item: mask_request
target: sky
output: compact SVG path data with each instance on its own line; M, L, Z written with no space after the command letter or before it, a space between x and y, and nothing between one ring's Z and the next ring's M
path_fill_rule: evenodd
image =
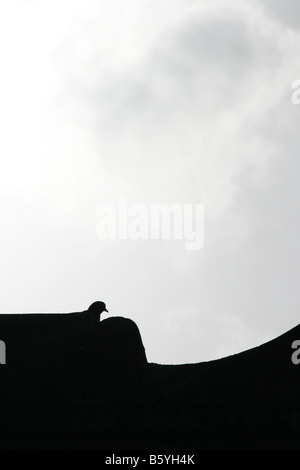
M65 313L85 310L95 300L105 300L109 312L101 317L124 316L133 319L140 329L149 362L175 364L208 361L240 352L266 342L299 324L300 300L298 285L300 266L299 232L300 228L299 133L300 106L292 102L292 83L300 78L300 5L298 0L112 0L10 0L0 4L0 113L1 133L0 146L1 244L0 251L0 313ZM129 204L204 204L204 244L201 250L186 250L184 240L101 240L97 234L99 207L106 203L116 208L120 197L126 197Z

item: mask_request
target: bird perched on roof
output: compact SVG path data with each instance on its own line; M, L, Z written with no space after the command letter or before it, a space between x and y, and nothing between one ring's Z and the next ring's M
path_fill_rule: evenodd
M107 308L105 303L101 301L94 301L90 306L87 311L89 314L91 318L91 323L92 329L94 329L100 321L100 317L103 311L108 312Z

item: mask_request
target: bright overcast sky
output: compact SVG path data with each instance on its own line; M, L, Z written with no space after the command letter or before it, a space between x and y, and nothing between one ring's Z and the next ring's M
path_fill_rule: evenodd
M1 286L0 309L2 313L25 312L68 312L84 310L95 300L105 300L110 314L131 317L140 328L149 362L184 363L214 359L254 347L299 324L300 235L299 134L300 105L291 103L292 83L300 77L300 2L295 0L6 0L0 4L0 120L1 124L0 157L1 228L0 271ZM205 208L205 244L201 251L186 251L182 240L100 240L97 236L97 208L104 203L115 204L120 196L127 196L129 203L202 203Z

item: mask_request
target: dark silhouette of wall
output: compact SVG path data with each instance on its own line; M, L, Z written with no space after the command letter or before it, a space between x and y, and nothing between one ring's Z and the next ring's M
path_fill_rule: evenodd
M6 343L6 359L7 365L28 364L32 364L38 362L51 362L60 350L71 353L88 343L91 333L91 321L84 311L80 313L68 314L4 314L0 315L0 339Z
M102 390L104 384L109 387L113 386L115 392L115 384L122 383L122 386L133 381L142 379L146 369L147 362L145 350L139 330L136 324L130 319L122 317L114 317L101 321L93 331L88 349L88 359L93 368L94 387L97 380Z
M199 448L300 448L300 366L292 363L292 343L300 338L300 325L271 341L245 352L210 362L180 365L162 365L148 363L139 329L132 320L121 317L109 318L92 325L87 311L72 314L30 315L0 315L0 339L6 342L6 365L0 365L0 418L2 429L0 433L0 448L16 445L18 434L22 445L28 438L33 449L46 442L51 446L61 446L62 436L67 436L73 447L113 448L117 445L121 448L151 448L156 449Z

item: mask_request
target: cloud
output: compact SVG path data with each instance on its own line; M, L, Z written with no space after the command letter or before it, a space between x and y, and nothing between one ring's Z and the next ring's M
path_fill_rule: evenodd
M300 25L300 6L298 0L288 0L284 2L277 0L261 0L262 4L266 7L268 13L270 13L278 20L284 23L290 27L297 29L299 29Z
M218 4L211 7L198 8L177 26L160 35L151 52L126 74L119 75L100 91L97 109L101 110L97 122L101 145L108 139L107 146L100 155L115 172L125 173L132 183L138 171L144 189L154 182L154 190L177 192L175 188L187 187L184 176L190 179L195 170L198 176L197 185L209 192L211 178L229 182L228 172L236 171L242 159L246 159L247 155L242 156L232 153L232 146L237 146L236 141L241 141L238 135L248 114L260 112L261 98L265 99L265 106L269 107L273 101L273 88L270 84L278 70L283 59L279 43L281 36L277 28L252 7L231 8ZM218 134L218 139L210 138L214 132ZM120 158L119 146L124 148ZM223 146L222 138L226 140L226 147ZM166 180L172 172L172 179Z

